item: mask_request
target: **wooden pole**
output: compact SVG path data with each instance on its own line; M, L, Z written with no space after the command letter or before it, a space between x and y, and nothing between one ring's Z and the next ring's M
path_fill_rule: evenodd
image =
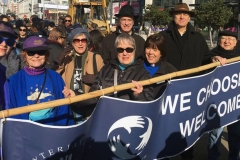
M117 92L135 87L132 83L127 83L121 85L115 86L92 92L69 98L67 98L41 103L17 108L6 110L1 111L0 118L2 118L30 112L48 108L51 108L59 106L73 103L97 97L117 91ZM195 68L180 71L153 78L146 80L141 81L139 82L143 85L141 86L149 85L155 83L182 76L206 70L220 65L220 62L216 62L214 63L210 63L210 64ZM228 58L227 63L231 63L240 60L240 56L235 58L229 59Z

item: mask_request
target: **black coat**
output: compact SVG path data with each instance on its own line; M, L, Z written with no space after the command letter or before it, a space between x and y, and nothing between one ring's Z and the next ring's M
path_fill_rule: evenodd
M178 43L178 38L176 33L174 30L175 25L173 21L171 22L170 22L167 30L159 33L162 34L166 41L167 47L167 52L166 61L173 65L177 70L181 70L193 68L201 66L205 61L209 60L210 56L210 52L206 42L203 36L199 33L195 31L193 27L189 22L187 26L186 37L186 38L183 44Z
M159 61L156 65L160 66L156 73L151 77L156 77L160 76L174 72L178 71L177 70L174 66L164 60L160 60L162 61ZM153 86L154 94L154 99L156 99L160 97L166 88L167 85L167 81L163 81L165 82L162 82L151 84L152 88ZM148 65L147 59L146 61L145 59L145 64ZM171 78L170 76L169 78Z
M232 58L240 56L240 52L238 48L234 48L233 50L226 50L224 49L219 45L217 46L213 49L211 50L211 54L213 54L215 56L221 56L221 57L229 59Z
M96 80L91 87L89 91L90 92L97 91L95 90L100 90L100 86L102 86L102 90L103 89L114 86L114 72L116 68L118 71L117 85L119 85L132 82L132 80L136 81L147 80L145 79L150 79L151 77L147 70L144 69L143 63L141 60L137 60L123 71L119 68L117 60L113 60L109 62L111 63L105 65L100 71L96 79ZM146 86L148 87L143 87L143 92L137 96L133 96L133 92L131 89L120 91L117 93L117 97L122 99L140 101L148 101L153 100L153 88L150 86ZM78 113L77 111L77 107L81 107L79 109L84 107L91 108L97 104L98 98L95 98L75 103L76 107L74 108L76 113ZM114 93L107 95L114 97Z
M117 58L117 52L115 46L115 41L118 35L122 33L119 32L119 28L117 28L117 31L105 37L103 40L101 48L101 52L100 53L103 59L105 64L109 63L112 59L113 60ZM133 30L132 32L132 36L135 40L136 46L135 58L138 59L138 58L143 56L144 54L144 48L145 40L140 36L133 33Z

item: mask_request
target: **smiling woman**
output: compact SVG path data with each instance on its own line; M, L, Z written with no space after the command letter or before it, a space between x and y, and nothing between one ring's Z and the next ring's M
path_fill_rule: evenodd
M9 27L6 25L2 23L0 23L0 60L6 55L7 55L10 50L15 42L16 35L15 35L13 30ZM6 82L6 67L5 67L1 64L2 62L0 61L0 94L0 110L3 110L5 106L4 95L4 91L2 85L3 87L5 80Z
M6 105L8 109L29 105L46 102L59 99L64 98L62 91L65 85L63 80L59 74L55 71L46 69L45 65L49 56L49 49L46 43L46 39L35 36L31 36L24 41L22 54L26 62L24 68L9 78L7 82L5 83L5 87L9 89L9 93L6 95L6 99L10 99L9 103ZM68 106L64 105L59 107L46 109L24 114L13 116L13 118L26 119L34 121L39 123L51 125L57 125L64 126L74 124L72 114L72 112Z
M155 34L147 38L144 48L145 48L145 56L144 67L149 73L152 77L155 77L174 72L178 70L169 63L165 61L165 58L167 54L166 45L165 41L162 35L158 34ZM154 99L156 99L160 97L160 96L163 92L166 86L166 83L162 83L160 84L153 84L152 86L154 90Z
M63 59L61 59L62 63L57 70L62 76L66 84L66 87L63 92L66 97L78 95L88 93L90 87L95 80L96 76L104 64L102 59L100 55L92 53L88 49L88 45L90 41L90 37L88 31L84 29L80 28L75 28L77 29L72 30L68 37L68 42L72 45L72 50L68 51L69 52L64 53ZM73 110L75 117L76 123L80 123L86 119L92 112L92 108L82 108L74 103L71 107Z
M121 33L116 39L115 44L115 48L117 52L117 58L113 60L108 64L104 65L96 78L96 81L92 85L89 91L90 92L110 87L127 83L133 83L135 87L130 89L117 92L109 95L110 96L122 99L138 101L148 101L153 100L153 91L151 86L143 87L138 81L149 79L150 77L149 73L144 69L143 64L141 60L135 60L135 50L136 46L134 38L130 35L126 33ZM93 109L98 101L99 97L77 103L77 107L86 107L84 108L93 107Z

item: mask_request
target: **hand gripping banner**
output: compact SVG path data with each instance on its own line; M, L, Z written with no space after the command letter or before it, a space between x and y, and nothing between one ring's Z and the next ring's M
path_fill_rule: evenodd
M206 132L235 122L239 119L240 99L239 86L240 88L240 63L234 63L222 67L218 67L213 71L207 74L190 78L171 80L162 96L157 100L149 102L140 102L117 99L109 97L101 97L91 117L83 124L65 127L49 126L39 124L25 120L7 119L2 124L2 152L3 160L11 160L15 159L22 160L101 160L117 160L126 159L131 160L135 159L150 160L162 159L175 156L186 150L191 146Z

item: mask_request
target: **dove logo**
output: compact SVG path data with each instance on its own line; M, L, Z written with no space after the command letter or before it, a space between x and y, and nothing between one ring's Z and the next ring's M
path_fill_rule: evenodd
M112 152L118 157L122 159L132 159L140 155L144 148L147 144L151 134L152 130L152 123L151 119L147 117L137 116L129 116L120 119L115 122L110 128L108 132L108 136L109 146Z

